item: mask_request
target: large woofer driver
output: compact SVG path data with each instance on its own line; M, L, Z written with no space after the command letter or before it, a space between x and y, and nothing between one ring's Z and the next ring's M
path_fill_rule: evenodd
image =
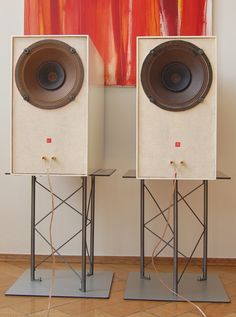
M154 48L146 57L143 63L141 71L141 81L145 93L151 102L166 110L173 111L183 111L191 108L203 101L211 86L212 80L212 70L210 62L202 49L193 44L186 41L178 40L171 40L163 43Z
M78 54L75 49L62 41L54 40L41 40L24 49L16 64L15 74L16 84L20 93L24 99L34 106L45 109L55 109L64 106L75 99L82 86L84 77L84 71L82 62Z

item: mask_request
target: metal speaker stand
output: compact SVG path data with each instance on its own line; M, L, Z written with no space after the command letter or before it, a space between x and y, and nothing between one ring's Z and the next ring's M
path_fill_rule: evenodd
M170 207L162 209L151 191L143 179L140 182L140 273L129 273L125 294L125 299L151 300L170 301L181 301L185 300L176 294L177 293L192 301L201 302L231 302L226 293L220 280L217 275L212 274L208 274L207 269L208 243L208 181L203 179L200 183L186 194L182 195L179 190L179 181L176 180L171 208L173 208L173 222L172 227L168 222L166 214ZM146 274L145 269L145 230L147 231L162 241L164 245L155 255L157 257L169 246L173 252L173 269L172 273L162 273L158 274L154 273ZM179 218L178 212L179 206L179 202L183 202L196 220L202 227L202 231L193 248L190 255L186 255L179 250L178 232ZM201 219L187 201L185 198L200 188L203 188L203 219ZM190 263L197 248L201 241L203 242L202 265L202 270L201 275L193 273L186 273L186 270ZM163 238L157 233L150 228L150 224L159 217L162 217L168 226L172 236L169 240ZM158 211L156 215L145 221L145 202L148 196L152 199ZM136 174L135 170L130 170L122 177L127 178L136 178ZM185 264L181 273L179 266L179 255L185 259ZM231 178L219 172L217 172L217 179L229 179ZM165 282L173 292L172 292L163 285Z
M38 263L36 263L36 252L35 248L36 232L50 247L50 241L38 230L38 225L46 219L53 211L49 212L36 222L36 187L39 186L49 192L51 191L37 180L36 176L32 176L31 181L31 262L30 269L24 272L20 278L6 291L5 295L41 296L48 296L49 294L51 279L51 270L37 269L44 263L54 254L58 255L63 262L69 267L69 270L56 270L54 284L52 292L52 296L59 297L105 298L109 298L113 276L113 272L94 272L94 236L95 214L95 207L96 177L106 176L110 176L116 171L113 169L101 169L90 175L91 179L90 191L88 196L88 186L87 181L88 177L81 177L82 182L81 186L68 196L67 198L63 199L54 193L53 194L60 202L55 207L54 211L64 204L77 213L82 219L82 227L74 234L50 254ZM82 249L81 266L81 271L79 272L68 262L61 253L61 249L72 240L81 234ZM82 209L81 211L73 207L68 200L79 191L82 191ZM89 246L87 240L87 228L90 227L90 233ZM86 262L87 258L89 262L89 267L88 272Z

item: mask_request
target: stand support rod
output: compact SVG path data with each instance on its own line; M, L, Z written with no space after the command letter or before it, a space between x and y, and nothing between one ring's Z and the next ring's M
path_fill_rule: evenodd
M35 192L36 182L36 178L37 177L33 176L31 178L31 271L30 269L31 275L31 281L35 281Z
M86 232L87 216L86 211L87 213L87 177L82 177L82 263L81 286L81 290L82 292L86 292Z
M91 218L90 237L90 268L89 275L93 275L94 273L94 238L95 220L95 176L91 176Z
M145 195L145 185L144 180L141 180L140 183L140 278L145 278L144 263L145 252L144 233L144 221Z
M175 186L173 198L173 229L174 233L173 246L173 289L175 293L178 293L178 182L179 181L175 180Z
M204 226L203 245L203 274L202 278L203 280L207 280L207 265L208 247L208 181L206 180L203 181L204 187Z

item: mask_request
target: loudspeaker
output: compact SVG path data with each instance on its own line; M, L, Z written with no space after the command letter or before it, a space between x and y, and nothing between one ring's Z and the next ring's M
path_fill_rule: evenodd
M102 59L97 50L88 36L14 36L12 40L12 133L11 156L11 173L16 174L46 174L46 167L50 167L50 173L57 175L67 175L86 176L103 166L104 128L104 67Z
M216 41L215 37L137 37L137 64L136 125L136 169L138 178L165 179L172 179L176 177L180 179L216 179L216 142L217 96Z

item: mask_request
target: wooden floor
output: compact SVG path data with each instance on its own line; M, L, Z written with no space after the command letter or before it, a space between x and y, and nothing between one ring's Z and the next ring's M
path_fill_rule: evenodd
M111 271L115 272L110 299L87 299L55 298L52 299L52 307L49 317L67 317L71 316L96 317L119 317L123 316L138 317L172 317L176 316L187 317L194 317L201 316L199 312L188 303L180 303L145 301L132 301L123 299L124 291L128 273L129 272L139 271L138 265L110 264L104 265L96 265L94 269ZM36 297L5 296L4 293L29 265L24 262L0 262L0 317L15 317L28 316L47 317L47 311L48 299ZM227 304L222 304L200 303L199 305L205 313L207 317L236 317L236 267L224 267L209 267L209 271L218 273L225 286L227 292L231 299L231 303ZM171 266L160 266L159 271L171 271ZM191 272L200 271L199 267L190 267ZM65 268L63 264L57 264L58 269Z

